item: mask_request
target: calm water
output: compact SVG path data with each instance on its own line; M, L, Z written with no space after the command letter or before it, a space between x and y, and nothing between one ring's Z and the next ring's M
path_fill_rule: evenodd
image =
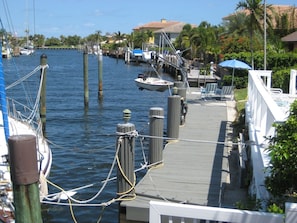
M116 137L115 135L117 123L122 123L122 111L127 108L132 111L131 123L133 123L140 134L148 134L149 108L154 107L163 107L166 115L168 92L157 92L141 91L135 86L134 79L139 73L147 70L146 66L126 65L123 60L117 60L113 58L103 57L103 100L99 101L97 97L98 85L98 61L96 57L90 55L88 60L89 68L89 107L84 109L83 80L83 53L73 50L66 51L40 50L33 56L24 56L15 58L11 60L3 60L4 68L10 69L15 63L22 75L26 74L40 64L40 55L43 53L47 55L49 67L47 74L47 116L46 131L47 137L52 144L53 162L51 173L49 180L65 190L71 189L91 184L95 185L81 191L74 196L78 199L89 199L102 187L102 181L106 178L114 157ZM74 215L78 223L96 223L101 217L101 222L118 222L118 216L117 203L104 208L98 207L73 207ZM49 205L42 204L42 213L44 222L53 223L73 222L69 206ZM116 197L116 181L111 181L99 197L91 203L102 203ZM135 167L139 168L141 163L143 163L141 145L136 138L136 156ZM54 187L49 186L49 193L59 192ZM139 180L144 172L136 174ZM116 168L112 175L116 176ZM10 77L5 77L8 83Z

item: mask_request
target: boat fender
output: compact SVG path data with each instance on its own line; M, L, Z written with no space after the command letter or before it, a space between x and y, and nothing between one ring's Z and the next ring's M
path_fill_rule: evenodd
M185 122L186 116L188 110L188 106L186 102L185 102L183 98L181 98L181 110L180 119L180 123L182 126Z

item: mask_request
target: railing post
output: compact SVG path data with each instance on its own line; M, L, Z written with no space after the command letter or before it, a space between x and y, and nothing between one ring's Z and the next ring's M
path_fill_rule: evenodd
M295 223L297 218L297 203L288 203L288 201L285 205L285 221L283 222L288 223Z

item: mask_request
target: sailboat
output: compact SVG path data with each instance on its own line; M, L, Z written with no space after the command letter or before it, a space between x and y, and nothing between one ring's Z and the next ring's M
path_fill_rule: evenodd
M26 45L26 46L20 48L20 55L29 55L33 54L35 50L34 51L34 47L30 45Z
M158 72L155 68L153 64L150 64L153 70L143 74L139 74L137 78L136 77L135 82L139 89L142 90L147 89L145 90L154 91L163 92L171 88L174 84L172 81L162 79Z
M20 48L20 54L23 55L31 55L35 52L34 47L34 46L30 40L29 42L29 30L27 30L29 29L25 30L26 34L26 45Z
M42 196L47 193L46 179L49 175L52 162L52 155L51 150L42 132L42 125L39 112L39 102L40 96L43 77L47 66L38 66L33 71L6 87L5 87L3 62L2 61L2 54L0 60L0 97L1 101L0 120L0 199L0 222L14 222L13 189L10 174L9 149L8 144L9 137L18 135L33 135L36 139L36 149L40 180L40 195ZM38 89L32 104L28 105L23 104L25 94L29 99L28 92L21 95L14 93L20 90L18 89L24 89L25 86L20 87L25 81L30 82L30 90L32 90L32 86L33 78L36 83ZM8 91L10 95L13 92L18 99L8 97ZM38 74L34 76L37 72Z

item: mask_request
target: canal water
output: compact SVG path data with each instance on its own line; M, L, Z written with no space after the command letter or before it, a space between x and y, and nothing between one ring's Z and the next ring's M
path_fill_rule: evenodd
M68 190L88 186L84 189L79 190L73 197L80 200L90 199L101 189L110 169L115 155L116 133L117 124L122 123L123 109L131 109L132 115L130 122L134 124L140 135L148 135L149 110L153 107L160 107L164 109L166 116L168 92L161 92L140 91L135 84L134 80L138 74L147 70L147 65L128 65L122 60L103 56L103 99L98 101L98 58L93 55L88 55L89 87L89 108L84 108L83 65L83 53L75 50L39 50L32 56L22 56L7 60L3 60L4 69L9 70L16 65L19 73L24 75L28 73L40 64L40 55L45 54L48 60L46 99L47 110L46 135L50 143L53 155L53 162L49 181L63 190ZM77 206L70 206L73 202L63 202L67 205L42 204L42 215L44 223L65 223L74 222L83 223L102 222L111 223L118 222L118 202L104 208L99 206L90 206L90 204L101 204L116 197L116 179L109 182L100 195L91 202ZM135 149L135 169L140 168L144 161L143 154L147 154L147 138L140 144L141 137L137 137ZM49 193L55 193L61 191L49 184ZM145 171L138 171L137 180L141 179ZM116 177L116 167L111 176ZM9 76L5 76L6 81L9 82Z

